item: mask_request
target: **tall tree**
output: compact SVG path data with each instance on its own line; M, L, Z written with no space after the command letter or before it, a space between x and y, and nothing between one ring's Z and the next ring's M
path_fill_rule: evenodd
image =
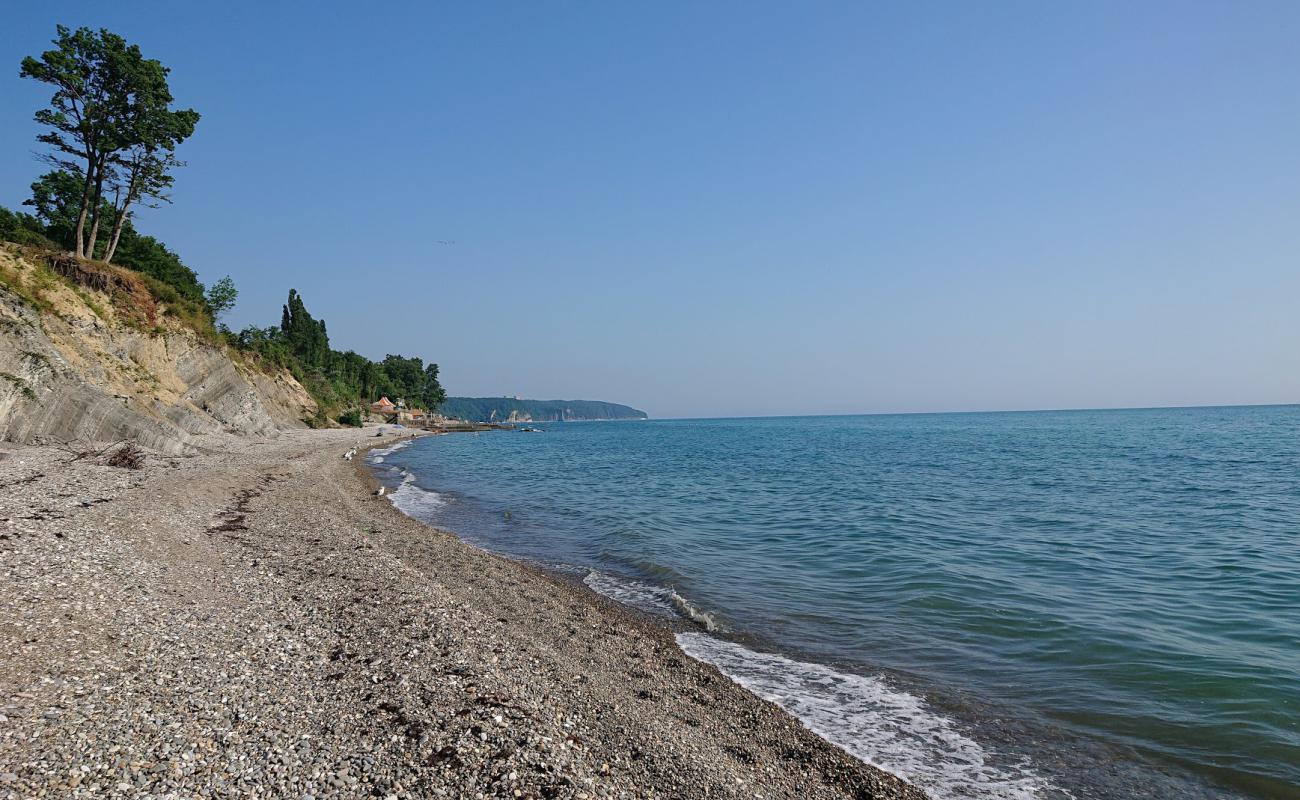
M113 157L114 170L113 228L103 260L111 262L116 251L123 227L130 216L132 203L154 207L163 202L171 202L167 190L175 183L170 170L185 165L174 156L176 146L193 134L199 115L192 110L172 111L167 108L172 99L165 82L166 69L162 68L164 80L154 87L163 94L139 94L129 119L131 144ZM139 83L154 85L155 81L143 81Z
M439 366L435 363L430 363L425 368L421 399L427 409L431 412L436 411L446 400L446 393L439 380Z
M104 57L104 40L84 27L75 32L60 24L57 28L56 48L45 52L40 58L28 57L22 61L20 75L53 85L56 89L48 108L38 110L34 116L36 122L51 129L39 135L37 140L53 149L45 159L60 169L80 174L82 183L75 227L75 251L78 256L85 256L83 235L97 170L106 163L105 148L111 148L114 131L111 116L111 91L105 82Z
M148 274L173 287L188 300L201 304L204 300L204 289L194 272L182 262L178 255L154 238L138 234L129 219L123 223L117 255L119 262L137 271ZM36 216L45 223L46 235L65 247L72 248L77 218L77 206L81 188L80 176L57 169L42 176L32 184L32 198L24 204L34 207ZM112 205L106 200L101 202L101 214L107 218L112 215Z
M222 316L234 308L239 295L231 276L225 276L207 289L206 300L214 320L219 321Z
M304 366L314 370L320 370L325 364L330 354L329 342L324 320L315 320L307 310L297 290L291 289L286 303L283 308L281 328L290 351Z
M168 170L184 163L176 160L170 152L160 154L143 145L137 145L131 149L126 157L114 160L118 167L113 187L113 197L111 207L113 226L104 255L105 262L111 262L117 250L123 229L133 213L131 207L134 202L147 207L156 207L163 202L172 202L166 192L175 181Z
M79 257L93 257L101 220L105 186L119 186L119 205L114 204L114 225L118 235L129 206L153 185L144 176L158 173L160 165L148 160L139 168L134 191L124 189L133 183L130 176L131 152L164 160L193 130L199 115L192 110L174 111L169 108L172 98L167 82L168 71L159 61L144 58L137 46L108 31L58 26L53 49L22 61L20 75L55 86L49 107L36 111L35 120L48 129L37 138L52 150L44 158L57 168L78 175L82 182L74 234L74 250ZM164 175L173 162L160 167Z
M409 358L398 355L388 354L380 364L387 377L387 381L384 390L393 400L404 400L410 407L420 402L423 386L423 361L418 357Z

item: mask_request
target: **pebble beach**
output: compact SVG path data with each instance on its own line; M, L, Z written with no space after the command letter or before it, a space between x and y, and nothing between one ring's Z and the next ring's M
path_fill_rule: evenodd
M182 457L149 456L139 471L105 466L55 448L29 447L0 450L0 797L489 798L923 798L921 791L848 755L810 732L791 716L681 652L669 630L529 566L492 555L403 515L375 493L364 459L342 459L351 446L392 445L398 434L376 437L373 430L301 430L268 439L228 439L208 452Z

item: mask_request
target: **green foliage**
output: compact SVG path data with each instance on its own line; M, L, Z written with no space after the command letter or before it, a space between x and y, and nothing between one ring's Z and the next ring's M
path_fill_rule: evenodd
M352 351L339 352L332 351L328 369L328 374L331 385L337 388L337 393L344 397L376 398L380 395L385 378L381 366L367 358Z
M38 141L50 147L59 159L97 158L103 149L117 147L120 140L118 130L126 110L123 65L127 45L123 39L106 31L94 32L84 27L74 31L61 25L56 28L55 47L38 57L26 57L21 61L20 77L29 78L48 84L55 89L48 108L39 109L34 116L35 121L49 129L38 137Z
M45 265L39 262L26 278L19 272L0 263L0 285L26 304L42 312L47 312L53 309L52 303L45 296L46 291L59 284L60 278Z
M79 286L74 286L73 290L100 320L108 321L109 317L104 307L88 292Z
M296 290L290 289L288 299L282 311L281 329L290 350L302 365L309 369L319 371L325 367L330 355L328 338L324 321L315 320L306 309Z
M438 379L438 365L425 365L421 359L392 355L377 363L352 351L335 351L330 348L325 322L314 318L307 310L301 296L291 289L278 327L249 327L227 338L233 345L256 356L262 362L286 368L300 381L322 408L350 408L359 402L367 404L384 395L405 399L408 405L436 409L446 397Z
M174 157L175 147L194 132L199 116L193 109L171 110L172 97L167 81L169 70L158 61L144 58L139 48L110 31L58 26L53 48L36 57L23 58L19 75L50 85L54 90L47 108L38 109L33 119L45 129L36 139L49 148L44 160L77 180L73 216L79 221L72 228L72 248L78 256L95 258L99 233L104 233L108 243L104 258L111 261L132 203L147 198L163 200L172 182L169 169L180 164ZM110 192L115 200L105 207Z
M426 368L419 357L406 358L390 354L380 363L379 382L376 394L388 396L395 401L399 399L405 400L408 406L421 406L435 411L442 403L446 396L438 380L438 365L430 364Z
M6 241L40 247L56 248L57 244L47 237L40 220L28 214L13 211L0 206L0 241Z
M314 429L324 428L329 426L329 421L323 414L318 413L313 417L304 417L302 420L309 428Z
M214 331L213 317L204 290L195 273L183 264L178 257L153 237L138 235L128 224L122 238L123 265L139 273L155 299L165 305L168 313L183 320L199 334L210 338ZM63 244L58 238L63 231L62 208L56 194L36 191L33 202L39 214L35 217L0 208L0 240L56 249ZM0 275L0 282L39 308L48 308L49 304L41 296L43 291L59 283L59 278L39 261L28 286L9 276ZM102 308L78 287L73 287L101 318L106 318ZM49 189L58 183L46 175L33 188Z
M166 193L173 181L169 170L181 164L174 156L175 147L192 135L200 116L193 109L174 110L168 80L169 70L158 61L144 57L138 46L107 30L58 26L52 49L22 60L19 76L44 83L54 90L47 107L37 110L33 118L43 129L36 139L48 149L40 158L54 168L32 183L32 197L24 204L34 209L34 216L0 209L0 239L37 246L65 248L84 258L117 262L144 275L156 299L166 304L167 312L183 319L202 335L214 335L213 318L233 306L236 293L228 279L212 287L218 308L210 308L207 294L194 271L158 239L138 233L131 221L131 206L167 201Z
M234 308L238 296L238 292L233 281L229 276L225 276L208 288L206 298L207 305L214 319L217 320Z
M425 365L421 359L390 355L378 364L356 353L331 350L324 321L312 318L296 291L291 290L278 328L247 328L237 334L214 328L214 322L233 308L239 293L228 276L206 289L178 255L157 239L138 233L132 222L132 206L168 202L177 145L192 135L200 115L191 109L173 110L167 68L108 30L58 26L52 50L22 60L20 76L42 82L54 89L48 107L36 111L34 119L43 129L36 139L49 149L41 158L54 168L32 184L31 215L0 209L0 240L71 249L78 257L115 262L140 273L155 299L202 335L229 343L265 363L289 369L317 400L321 411L308 424L330 424L324 409L350 407L386 394L434 409L445 399L436 364ZM23 286L39 302L43 276L38 270L35 288ZM354 409L339 415L360 423L360 412Z
M182 294L173 286L145 273L142 278L154 298L164 305L165 313L180 320L193 331L214 344L220 341L211 316L201 295L197 301L193 296Z
M190 303L205 306L207 302L204 289L195 272L183 263L179 256L155 238L138 233L128 219L122 225L115 258L118 264L153 277L172 288ZM45 174L32 184L32 198L24 203L35 208L37 225L45 236L67 249L74 249L78 199L81 191L80 179L66 171L57 170ZM95 255L103 255L104 247L97 246Z
M116 258L119 264L154 278L171 287L188 302L206 311L206 301L204 288L196 273L182 262L179 256L154 237L136 234L134 229L124 228Z
M343 412L337 417L337 421L341 424L350 427L362 427L362 415L360 410L353 408Z
M55 170L46 173L31 184L32 197L22 204L34 208L36 218L43 227L42 233L61 247L70 250L75 250L75 237L80 197L83 186L82 178L66 170ZM108 209L106 202L104 208L106 214Z
M439 380L439 368L437 364L431 363L425 367L421 398L422 402L428 410L434 411L440 408L446 401L447 395Z
M227 336L229 344L240 350L254 355L257 360L267 365L287 369L297 378L303 377L301 367L290 351L278 327L262 327L250 326L237 333L232 333Z

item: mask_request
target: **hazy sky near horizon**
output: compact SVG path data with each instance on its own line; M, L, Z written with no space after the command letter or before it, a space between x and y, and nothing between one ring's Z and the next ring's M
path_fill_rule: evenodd
M10 3L0 36L0 203L15 209L38 173L31 113L49 99L47 87L17 78L20 57L47 49L56 23L112 28L170 67L176 100L203 113L196 135L182 147L174 206L142 212L136 226L166 241L208 282L230 273L241 291L232 326L276 324L290 286L328 323L332 345L378 358L391 351L438 361L451 394L610 399L663 417L1295 402L1300 396L1300 2L549 3L145 3Z

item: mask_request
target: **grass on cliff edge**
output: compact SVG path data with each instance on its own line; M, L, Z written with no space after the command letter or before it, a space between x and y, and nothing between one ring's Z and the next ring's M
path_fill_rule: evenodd
M0 242L0 285L40 313L58 313L55 304L58 290L66 288L72 292L98 317L107 324L116 321L143 332L163 333L170 327L186 330L204 342L220 348L225 346L225 340L215 328L211 315L203 305L183 296L174 288L153 277L116 265L80 259L78 278L57 274L50 266L54 259L67 259L73 257L55 248L37 245ZM167 320L174 320L175 327L166 324Z
M333 417L337 403L331 404L332 393L328 384L316 385L311 376L298 376L284 366L261 358L257 354L231 345L226 336L217 330L207 306L183 295L172 286L152 276L121 266L78 258L75 278L60 274L50 267L54 260L73 257L55 246L0 241L0 286L40 314L66 316L68 295L59 296L66 289L106 325L120 324L147 334L159 335L171 331L186 331L204 343L223 351L236 363L275 378L292 374L317 404L317 412L302 421L312 427L336 427ZM0 323L10 321L0 316Z

